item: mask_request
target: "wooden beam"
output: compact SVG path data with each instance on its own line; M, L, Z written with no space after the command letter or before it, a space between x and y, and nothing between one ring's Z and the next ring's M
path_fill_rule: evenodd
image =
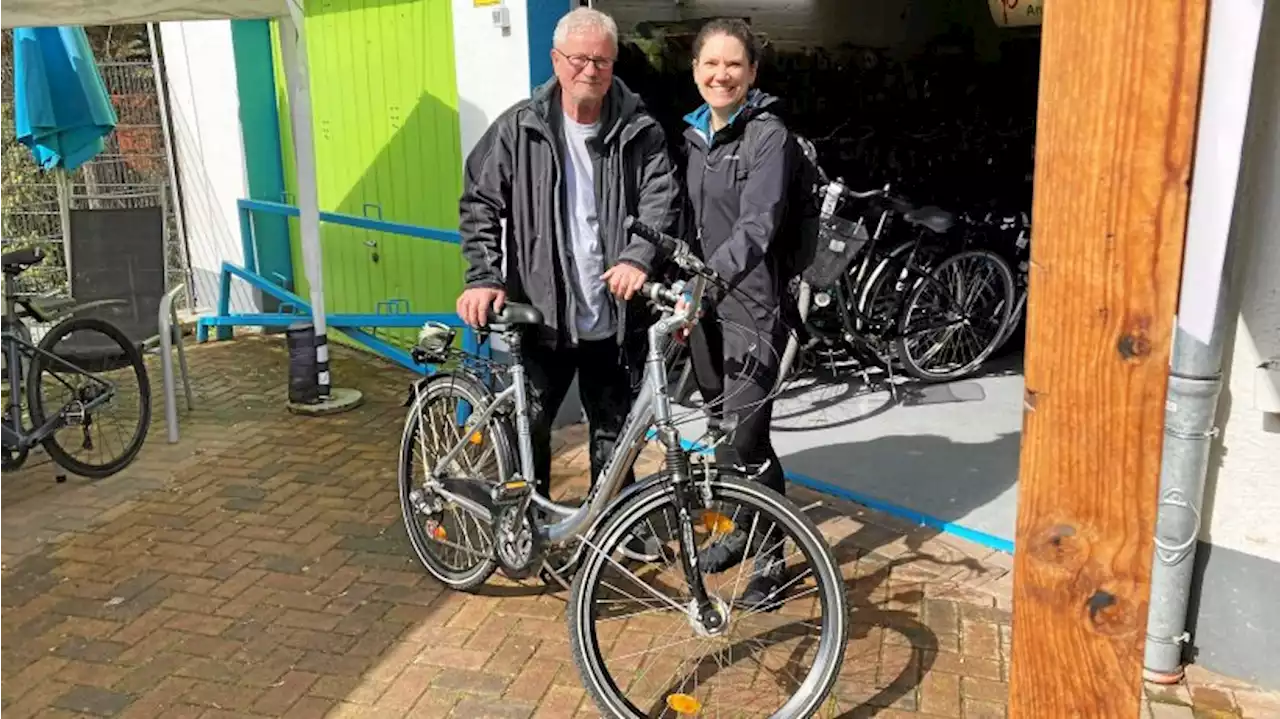
M1055 0L1045 3L1039 104L1025 398L1014 577L1014 618L1010 707L1011 717L1138 717L1168 365L1184 239L1208 0Z

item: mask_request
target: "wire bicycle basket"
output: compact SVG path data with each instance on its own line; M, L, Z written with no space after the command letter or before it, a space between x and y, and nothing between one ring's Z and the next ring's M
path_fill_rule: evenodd
M822 288L834 285L841 277L857 254L871 238L861 216L855 221L832 215L823 214L820 218L818 242L812 262L802 271L802 278L813 287Z

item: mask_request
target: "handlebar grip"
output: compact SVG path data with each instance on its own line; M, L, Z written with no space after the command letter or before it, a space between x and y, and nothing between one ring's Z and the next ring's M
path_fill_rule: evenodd
M633 216L627 216L624 221L623 226L624 232L634 234L649 242L658 246L669 252L675 253L681 245L679 240L643 223Z
M645 282L642 286L641 291L642 295L656 301L661 300L675 305L681 298L674 292L660 283L652 282Z

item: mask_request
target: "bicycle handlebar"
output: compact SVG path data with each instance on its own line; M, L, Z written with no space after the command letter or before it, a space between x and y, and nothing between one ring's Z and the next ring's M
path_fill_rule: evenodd
M687 271L704 276L713 281L717 280L715 272L709 268L695 255L691 251L687 243L644 223L633 216L628 216L624 219L623 226L624 232L635 235L653 244L671 254L676 264Z
M680 240L644 223L633 216L627 216L624 220L623 226L624 232L636 235L672 254L676 254L684 248L685 244Z

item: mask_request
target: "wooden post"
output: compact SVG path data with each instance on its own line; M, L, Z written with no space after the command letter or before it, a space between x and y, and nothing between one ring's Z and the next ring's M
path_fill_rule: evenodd
M1054 0L1045 4L1039 102L1025 401L1016 543L1010 717L1138 717L1169 354L1183 249L1208 0Z

